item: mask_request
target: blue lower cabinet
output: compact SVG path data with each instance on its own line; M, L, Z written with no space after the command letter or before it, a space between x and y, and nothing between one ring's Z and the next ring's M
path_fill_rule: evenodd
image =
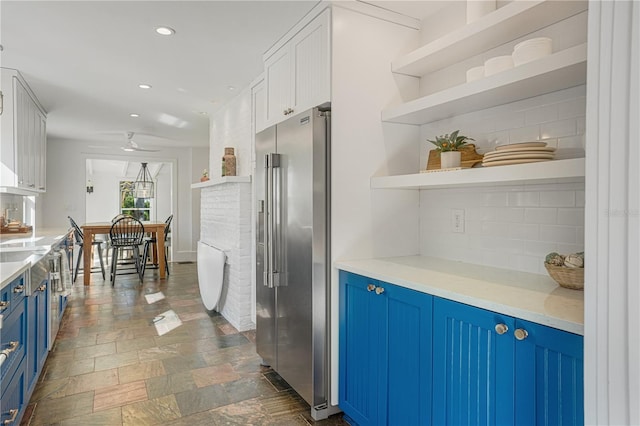
M583 337L570 333L522 320L516 320L515 339L515 356L516 416L515 425L584 425L583 384Z
M434 365L434 380L433 425L580 425L584 424L583 403L583 337L574 334L474 307L434 297Z
M48 280L43 280L38 286L34 288L32 293L28 298L27 320L28 324L28 340L27 363L26 369L27 375L28 394L32 393L47 356L49 343L47 326L48 328L49 302L50 292Z
M513 318L443 299L434 298L433 337L433 425L513 425L514 413L514 353L513 336L508 333L515 327Z
M13 309L11 313L3 318L2 328L0 331L0 349L9 351L7 359L3 362L0 368L0 394L4 394L10 383L11 379L17 370L21 368L27 351L27 323L26 300L24 298L13 305Z
M26 377L25 364L23 361L12 377L8 382L8 385L0 397L1 401L0 418L0 424L5 425L19 425L22 417L24 414L24 409L27 402L26 389Z
M340 407L353 423L360 425L402 425L429 424L431 416L431 330L432 300L431 296L354 274L340 271Z

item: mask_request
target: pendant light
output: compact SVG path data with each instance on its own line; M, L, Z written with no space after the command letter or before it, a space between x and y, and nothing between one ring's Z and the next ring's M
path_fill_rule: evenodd
M135 198L141 198L148 199L154 197L154 184L150 174L147 168L147 163L141 163L141 168L134 183L133 188L133 194Z

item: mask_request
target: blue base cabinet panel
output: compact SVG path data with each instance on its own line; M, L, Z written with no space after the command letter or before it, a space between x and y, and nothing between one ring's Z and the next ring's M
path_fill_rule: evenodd
M577 335L482 309L434 297L434 341L434 380L433 425L580 425L584 423L583 407L583 337Z
M340 271L340 407L353 422L359 425L380 425L389 424L400 425L429 424L431 416L431 332L432 300L431 296L354 274Z
M584 424L583 389L583 337L535 323L422 293L340 270L339 405L352 425L452 425L518 425L575 426Z
M506 425L514 423L514 385L513 376L514 366L513 339L506 333L499 335L495 327L500 324L504 327L498 330L511 330L515 327L513 318L436 297L434 303L434 336L433 345L434 349L433 362L434 376L433 423L437 425Z
M515 364L516 406L516 425L584 425L583 382L583 340L581 336L522 320L516 320Z
M26 391L26 377L25 364L23 361L20 366L8 383L6 390L1 394L0 424L5 425L19 425L27 402Z
M28 394L32 393L47 356L49 343L48 338L48 329L49 301L50 293L48 280L44 280L38 287L35 287L31 295L27 297L28 301L27 315L28 331L28 340L27 363L26 370L27 376Z

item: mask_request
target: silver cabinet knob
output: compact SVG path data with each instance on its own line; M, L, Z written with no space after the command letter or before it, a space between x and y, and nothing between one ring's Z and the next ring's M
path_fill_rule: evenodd
M377 287L373 284L368 284L367 287L367 291L371 292L375 290L376 288Z
M508 327L506 324L500 323L498 324L496 324L495 329L496 333L500 335L502 335L508 332Z
M375 290L376 294L379 295L383 293L385 291L384 288L380 287L376 287Z
M528 332L524 329L520 329L520 328L515 330L514 335L516 339L521 341L526 339L528 336Z

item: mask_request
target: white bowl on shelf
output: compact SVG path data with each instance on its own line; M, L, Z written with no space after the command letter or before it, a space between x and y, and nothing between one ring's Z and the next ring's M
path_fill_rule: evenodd
M552 39L547 37L539 37L537 38L530 39L517 44L514 48L512 56L514 65L517 66L539 59L552 53Z
M484 66L479 66L469 69L466 73L466 81L469 82L477 80L484 78L485 75Z
M494 57L489 59L484 62L484 76L487 77L506 70L513 68L514 65L513 60L511 55L506 55Z

